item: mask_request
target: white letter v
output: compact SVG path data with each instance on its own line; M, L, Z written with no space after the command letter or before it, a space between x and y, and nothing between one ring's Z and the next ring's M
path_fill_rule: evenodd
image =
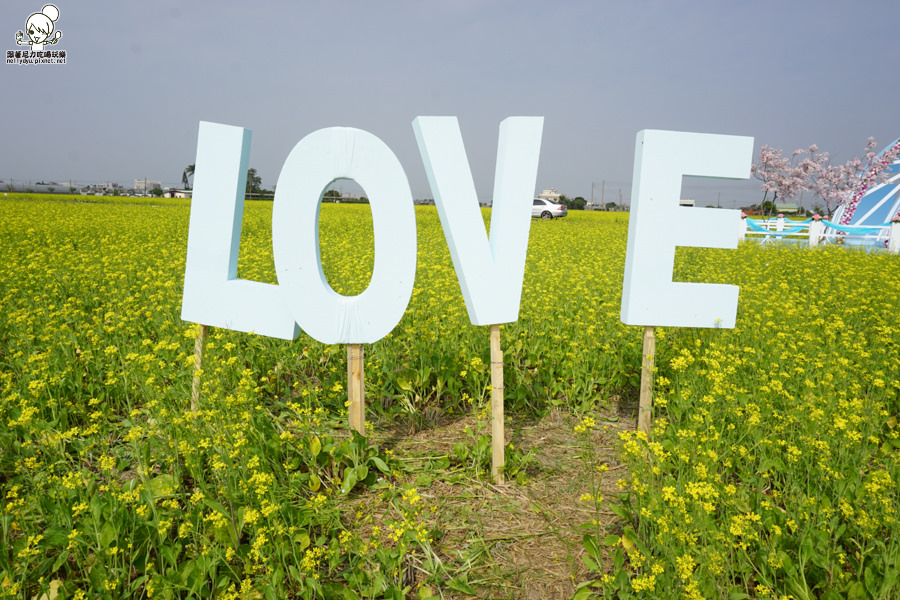
M510 117L501 122L496 165L489 241L484 225L458 122L455 117L417 117L413 122L414 131L471 322L474 326L514 322L518 317L531 219L530 211L536 179L542 133L543 117Z

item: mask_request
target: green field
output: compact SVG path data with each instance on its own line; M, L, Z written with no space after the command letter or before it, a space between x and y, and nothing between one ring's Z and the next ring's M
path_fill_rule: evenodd
M633 431L634 394L639 382L641 330L618 321L628 214L571 212L566 219L532 222L519 322L503 326L509 484L490 486L488 327L471 327L434 206L416 208L419 256L415 288L406 315L391 335L366 347L367 438L349 433L346 421L346 350L302 336L290 342L213 328L204 358L199 410L189 410L197 326L179 319L190 201L121 198L107 204L22 196L0 199L0 500L0 598L467 598L590 597L649 598L900 598L900 427L900 256L835 248L740 246L737 250L677 249L675 279L741 285L735 330L657 329L654 427L650 439ZM324 269L333 288L348 295L365 289L373 264L371 215L366 205L323 205L320 229ZM238 276L274 283L269 202L247 203Z

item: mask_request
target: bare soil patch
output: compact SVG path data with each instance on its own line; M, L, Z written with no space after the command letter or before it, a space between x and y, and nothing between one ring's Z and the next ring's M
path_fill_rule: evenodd
M534 455L525 484L510 482L495 486L487 473L476 477L474 470L457 464L448 468L435 468L446 457L454 457L453 447L459 442L472 443L466 428L474 429L476 417L471 415L440 427L406 435L405 431L395 431L376 441L413 466L403 474L404 483L415 485L424 499L438 508L428 516L428 524L438 530L432 545L448 574L464 578L476 596L443 586L433 592L443 598L543 599L571 598L577 584L592 577L582 562L584 526L596 518L591 503L580 501L581 495L591 491L580 442L573 429L579 420L571 414L555 412L537 421L506 421L507 439L526 452L530 449ZM611 403L617 411L601 413L591 439L596 464L605 463L610 467L601 484L601 493L608 502L619 490L615 482L627 475L625 468L618 460L616 446L618 431L635 428L631 407ZM622 531L615 515L605 507L598 514L604 535ZM411 564L407 583L421 582L426 576L416 569L421 565Z

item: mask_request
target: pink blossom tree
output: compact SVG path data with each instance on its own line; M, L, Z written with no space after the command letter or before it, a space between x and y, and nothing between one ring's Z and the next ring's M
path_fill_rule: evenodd
M861 159L855 157L841 165L835 165L827 158L820 163L818 171L811 177L809 189L824 202L829 215L834 213L837 208L849 201L865 169ZM864 154L870 162L874 157L875 139L870 137L867 142Z
M766 206L766 199L769 192L774 192L773 202L779 199L785 202L789 199L798 197L802 192L810 189L811 183L816 177L828 159L827 153L819 153L816 145L809 146L806 150L800 149L794 151L790 158L784 156L781 149L777 149L764 145L761 150L758 162L751 166L751 174L762 182L762 188L764 192L763 205Z
M868 190L884 182L890 173L889 169L900 155L900 141L896 142L879 156L874 153L875 139L870 137L866 147L866 154L867 164L864 170L860 169L862 163L855 158L857 171L853 174L858 176L852 178L852 184L845 198L846 206L841 216L840 224L849 224L861 199ZM854 161L848 161L848 165Z
M852 192L853 182L857 174L855 170L846 165L836 165L826 164L820 171L811 186L811 190L824 202L828 215L833 214L836 208L845 202Z
M780 199L784 202L799 195L802 191L813 191L825 204L830 215L841 205L845 206L840 223L849 224L859 202L868 190L884 182L890 174L890 168L900 155L900 140L878 156L874 151L876 147L875 139L870 136L864 150L864 160L855 157L841 165L832 165L828 153L820 152L815 144L805 150L799 149L794 151L790 158L783 156L781 149L775 149L768 146L762 146L758 162L751 166L751 174L761 181L764 194L763 203L765 207L768 193L774 192L774 200Z

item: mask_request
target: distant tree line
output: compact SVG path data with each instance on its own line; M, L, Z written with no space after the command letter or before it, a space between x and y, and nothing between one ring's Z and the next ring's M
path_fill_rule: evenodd
M584 210L586 206L587 202L581 195L571 199L564 195L559 196L559 202L565 206L569 210Z

